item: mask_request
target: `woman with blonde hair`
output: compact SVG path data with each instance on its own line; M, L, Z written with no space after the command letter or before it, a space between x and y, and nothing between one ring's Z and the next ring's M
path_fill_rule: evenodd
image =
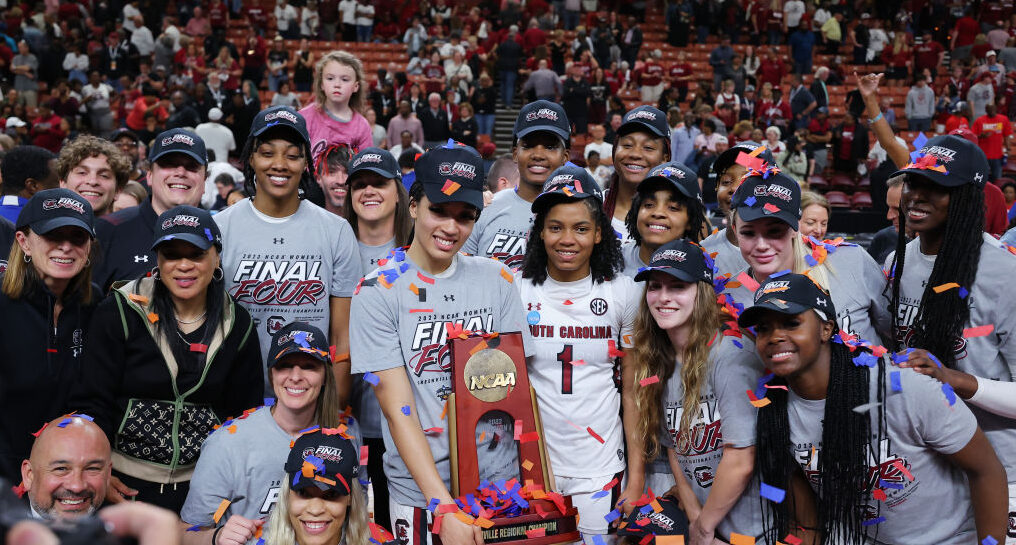
M832 213L832 210L828 200L821 194L811 191L802 191L801 206L802 215L800 223L800 232L803 237L812 237L818 240L824 240L828 229L828 223Z
M313 102L298 112L305 118L312 148L312 163L316 164L318 156L331 145L346 144L354 153L373 145L372 128L363 114L366 102L367 84L362 63L357 57L345 51L331 51L320 58L314 69Z
M745 400L745 391L756 389L763 369L750 340L729 332L714 289L712 261L700 245L683 238L663 245L653 255L648 267L636 275L635 280L646 284L635 324L635 344L631 350L631 382L644 385L633 392L636 430L627 430L629 467L648 459L646 482L649 488L678 498L688 520L691 545L711 545L716 538L727 539L733 531L760 539L763 533L762 513L757 504L758 484L752 482L755 451L755 409Z

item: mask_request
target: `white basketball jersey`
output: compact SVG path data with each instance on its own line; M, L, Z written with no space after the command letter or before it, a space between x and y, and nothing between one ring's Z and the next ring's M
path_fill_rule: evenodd
M632 347L633 328L642 291L630 277L619 275L613 280L594 285L591 275L580 281L564 283L549 278L540 286L518 276L516 281L535 345L535 355L529 367L529 377L538 397L547 448L554 475L568 477L594 477L617 473L625 468L622 424L620 416L620 394L614 380L615 357L610 355L611 345L617 350Z

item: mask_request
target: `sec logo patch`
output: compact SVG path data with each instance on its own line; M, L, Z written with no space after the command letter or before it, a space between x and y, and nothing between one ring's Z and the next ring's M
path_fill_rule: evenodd
M595 315L600 316L604 315L608 309L608 305L606 301L602 298L594 298L590 303L590 309Z

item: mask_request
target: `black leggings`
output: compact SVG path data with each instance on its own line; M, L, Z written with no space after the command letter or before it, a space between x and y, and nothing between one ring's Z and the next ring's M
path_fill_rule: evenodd
M138 491L137 495L132 498L137 501L141 501L165 508L179 514L185 502L189 489L189 481L170 484L155 483L126 475L115 470L111 473L127 486Z
M364 438L364 444L368 446L368 457L367 472L372 485L374 496L374 522L392 531L390 514L388 481L384 469L383 456L386 450L384 440L380 438Z

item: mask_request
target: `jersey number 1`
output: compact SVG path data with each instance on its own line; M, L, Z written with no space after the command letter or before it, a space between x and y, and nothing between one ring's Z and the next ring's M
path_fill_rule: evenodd
M572 394L572 380L573 366L572 361L573 349L573 345L566 344L557 356L557 360L562 363L562 394Z

